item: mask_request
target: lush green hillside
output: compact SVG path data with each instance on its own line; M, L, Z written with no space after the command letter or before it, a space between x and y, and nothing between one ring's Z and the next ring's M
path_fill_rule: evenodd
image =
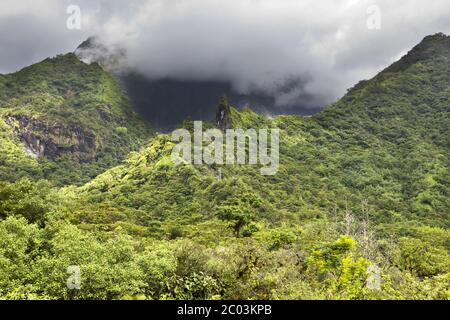
M167 135L155 136L140 152L134 152L120 165L108 170L81 187L73 186L57 189L43 181L37 183L24 180L14 183L2 183L0 187L0 257L0 296L7 298L85 298L214 299L450 299L450 160L450 38L439 34L426 39L401 60L385 70L372 80L361 82L339 101L313 117L281 116L270 120L247 109L240 112L231 108L231 118L234 128L280 128L280 168L275 176L261 176L258 166L216 166L173 165L170 156L174 144ZM82 288L79 292L66 290L67 268L70 264L79 266L82 272ZM14 144L14 137L5 134L5 143ZM192 122L186 121L182 126L192 130ZM23 163L31 169L36 163Z
M447 227L450 223L450 181L449 177L450 115L449 105L450 97L450 39L445 37L437 36L428 38L405 58L425 52L432 59L423 59L402 68L393 66L369 82L360 84L340 101L312 118L284 116L269 120L248 110L240 112L233 110L233 123L240 128L281 128L281 166L277 175L267 177L259 174L259 168L248 166L222 166L222 179L218 180L219 168L204 166L174 166L170 160L171 142L168 136L157 136L142 153L132 155L123 165L108 171L82 188L93 201L111 201L116 205L139 209L153 213L155 219L178 218L183 212L199 213L208 219L235 196L250 200L245 190L253 195L255 207L248 208L257 217L275 221L287 215L293 218L325 217L336 208L341 211L346 207L358 212L362 202L368 202L375 220L388 223L416 220L429 225ZM439 52L427 52L428 48L435 48L438 43ZM191 207L193 202L200 206Z
M148 127L131 109L126 99L120 91L115 79L96 64L88 65L81 62L72 53L46 60L13 74L0 76L0 133L5 138L0 141L1 164L0 176L2 180L13 181L22 176L45 177L59 184L77 184L87 181L108 168L119 163L130 151L138 149L150 136Z

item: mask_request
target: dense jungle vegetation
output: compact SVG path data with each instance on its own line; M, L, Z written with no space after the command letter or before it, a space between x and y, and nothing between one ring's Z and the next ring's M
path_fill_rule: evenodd
M11 75L0 76L0 298L5 299L450 299L450 37L439 34L427 37L404 57L370 80L360 82L340 100L312 117L286 115L270 118L259 115L248 109L230 109L233 128L280 128L280 165L277 175L262 176L257 165L174 165L171 160L171 135L152 135L151 130L130 108L114 78L95 64L87 66L71 54L50 59ZM79 266L81 273L81 290L68 290L68 266ZM190 129L193 124L188 120L180 125Z

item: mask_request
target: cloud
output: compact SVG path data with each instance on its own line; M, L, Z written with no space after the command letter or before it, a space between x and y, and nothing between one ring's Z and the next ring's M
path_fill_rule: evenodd
M74 44L78 42L89 34L88 29L83 32L74 32L66 28L66 20L68 16L66 13L67 5L64 1L53 0L39 1L26 0L16 1L0 1L0 73L4 73L13 72L21 68L46 58L63 52L72 51Z
M450 33L450 14L447 0L381 0L377 1L361 0L322 0L151 0L119 1L115 0L43 1L15 1L3 0L0 5L0 27L11 31L0 35L0 71L10 71L50 55L72 50L89 35L97 34L107 44L124 47L127 52L127 65L152 79L171 78L178 80L219 81L230 82L235 90L242 93L258 90L275 96L278 104L297 104L314 107L331 102L343 94L345 90L360 80L370 77L399 57L427 35L439 32ZM65 29L65 8L69 3L78 4L84 17L82 30L74 31ZM381 30L367 29L367 8L375 4L381 9Z

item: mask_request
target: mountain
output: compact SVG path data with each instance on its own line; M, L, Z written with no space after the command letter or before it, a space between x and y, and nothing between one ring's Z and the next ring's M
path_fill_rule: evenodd
M273 176L261 176L260 165L175 165L170 156L175 145L170 135L160 134L150 138L142 149L130 153L122 163L107 170L82 186L56 188L44 181L35 182L28 179L0 184L0 298L79 299L450 299L450 133L450 37L437 34L426 38L405 56L372 79L360 82L340 100L311 117L283 115L272 118L261 115L247 108L240 110L231 106L224 97L219 100L216 123L204 123L203 128L280 129L279 171ZM11 157L17 157L21 146L9 116L3 116L2 139ZM87 70L102 74L114 84L116 96L124 99L115 81L95 64L87 66L70 54L45 63L55 63L61 59L73 60L77 70L85 70L82 79L89 79ZM121 122L109 121L92 131L98 132L133 133L129 116ZM68 265L80 268L82 276L82 290L70 291L66 287ZM39 171L41 160L25 157L23 148L17 167ZM67 156L77 159L76 163L86 161L91 149L78 147L67 151ZM46 117L52 116L47 105L32 104L31 111L46 110L36 114ZM79 89L79 96L98 88L98 84ZM195 125L188 119L178 126L191 131ZM88 107L85 120L100 118ZM4 176L15 162L9 161L1 171ZM46 86L46 81L32 81L37 87ZM16 92L16 98L6 101L22 101L22 95ZM7 88L5 79L12 76L2 76L0 82ZM132 115L124 103L122 112ZM53 156L43 149L45 159ZM34 77L41 73L34 71L28 74ZM8 112L17 111L11 105ZM78 82L70 83L77 88Z
M100 39L91 37L80 45L74 52L82 60L88 63L97 62L115 75L136 111L160 131L164 132L169 131L187 118L209 121L213 120L215 115L213 106L217 103L217 98L225 93L230 102L240 109L250 105L254 111L265 114L278 114L289 113L309 115L320 110L320 106L310 105L302 105L301 102L295 103L284 103L275 107L277 95L287 94L305 84L299 79L289 79L284 83L279 85L274 92L270 93L259 90L255 90L245 93L235 89L230 82L222 80L188 80L169 78L153 78L138 71L127 67L126 58L126 50L113 46L108 47L102 43ZM304 93L298 100L303 102L312 100Z
M119 163L130 151L138 149L151 135L149 125L133 111L114 78L97 64L88 65L82 62L72 53L43 61L13 74L0 76L0 131L3 138L0 147L1 158L0 165L0 175L2 180L14 180L22 176L31 175L52 180L59 184L78 184L89 180L108 168Z
M337 103L310 118L283 115L270 120L247 109L240 112L233 108L232 121L237 128L280 128L280 170L274 177L258 175L258 168L250 166L173 166L170 160L172 144L169 136L158 136L141 152L133 155L122 165L106 172L82 188L88 197L93 197L102 201L115 201L117 205L153 212L155 219L178 218L181 212L198 213L198 204L205 220L218 214L222 206L232 203L246 203L247 209L256 217L277 220L286 215L296 217L325 217L336 207L342 210L349 205L356 210L364 200L369 202L378 221L389 222L417 219L431 225L449 226L450 190L449 180L450 156L450 111L449 107L450 95L450 37L437 35L427 38L404 58L369 81L359 84ZM256 206L252 208L245 190L251 193ZM223 178L217 182L219 169ZM422 60L410 57L425 56ZM228 195L223 198L217 194Z

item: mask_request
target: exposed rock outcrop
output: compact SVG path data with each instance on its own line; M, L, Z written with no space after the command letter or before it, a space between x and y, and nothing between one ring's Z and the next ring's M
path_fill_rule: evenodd
M216 114L216 124L219 129L223 131L228 130L226 129L231 129L233 126L230 106L226 95L223 95L220 99L219 105Z
M24 115L15 115L6 117L6 122L12 129L24 145L26 153L36 158L46 157L52 159L67 154L74 160L80 162L86 162L94 160L99 150L101 145L96 136L92 131L75 124L62 123L58 122L52 123L48 123L43 120L32 119Z

